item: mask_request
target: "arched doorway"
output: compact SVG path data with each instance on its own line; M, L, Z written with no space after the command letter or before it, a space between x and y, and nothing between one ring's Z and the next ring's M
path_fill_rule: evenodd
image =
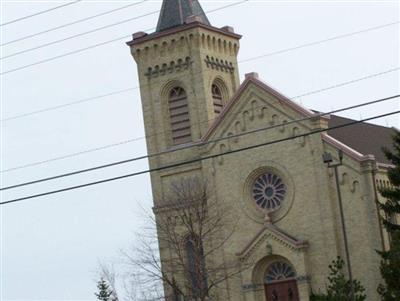
M291 265L283 261L275 261L269 265L266 271L264 278L264 284L266 299L268 301L300 301L299 297L296 278L296 273Z

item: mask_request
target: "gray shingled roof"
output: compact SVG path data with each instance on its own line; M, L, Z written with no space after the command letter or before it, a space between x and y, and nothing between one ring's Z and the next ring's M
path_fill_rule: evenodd
M363 122L361 123L346 127L336 129L328 131L329 135L364 155L370 154L374 155L377 161L381 163L392 164L387 159L382 151L382 147L385 147L393 151L393 140L392 138L395 133L395 129L386 127ZM335 115L331 115L331 119L329 121L329 127L333 127L351 122L353 120Z
M156 33L167 29L185 24L186 18L190 16L196 16L200 17L201 22L207 25L211 25L208 19L201 6L197 0L163 0L163 2L157 26Z

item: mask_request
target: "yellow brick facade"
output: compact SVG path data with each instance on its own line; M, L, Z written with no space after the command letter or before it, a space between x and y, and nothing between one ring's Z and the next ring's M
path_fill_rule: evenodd
M280 260L290 263L295 270L300 300L308 301L311 292L325 291L329 263L339 255L345 258L334 173L322 161L322 154L327 151L335 157L339 148L344 151L343 165L339 167L339 179L343 200L353 274L366 288L367 300L379 300L376 289L381 280L379 272L379 257L375 250L380 250L387 241L379 222L375 200L378 196L374 187L385 180L385 167L377 164L372 156L362 155L325 134L318 134L238 152L152 173L151 177L154 200L160 200L168 192L172 182L180 178L196 176L207 180L215 195L217 203L233 210L232 223L239 221L239 225L228 245L221 252L221 260L235 260L239 263L251 263L252 267L225 282L218 293L218 300L241 301L265 301L264 274L270 263ZM157 168L178 162L203 158L243 148L260 143L280 139L328 127L326 118L314 118L295 123L290 122L314 114L292 102L260 81L255 74L250 74L240 86L237 59L240 37L228 29L216 29L195 23L154 36L139 35L130 43L132 55L137 63L139 76L148 151L153 154L170 150L175 151L150 158L150 168ZM168 92L175 86L182 86L187 91L193 142L190 148L172 145L168 106ZM265 222L265 213L256 206L250 189L258 175L271 172L279 176L285 183L287 191L281 208L271 214L271 223ZM213 110L211 94L211 86L214 80L222 81L226 87L226 105L225 110L218 119ZM274 125L274 128L237 137L238 134ZM167 247L161 247L161 257L170 255ZM210 142L228 136L235 136L228 139ZM164 205L155 203L155 207Z

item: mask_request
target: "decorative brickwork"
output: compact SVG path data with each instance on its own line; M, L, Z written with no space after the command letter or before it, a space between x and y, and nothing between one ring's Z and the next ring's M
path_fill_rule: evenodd
M334 118L322 117L292 101L260 80L256 73L249 73L240 86L237 59L240 37L229 27L217 28L209 26L195 16L188 19L186 23L151 34L137 33L129 44L138 69L148 152L155 153L173 149L175 151L149 158L150 167L154 169L170 164L204 158L208 160L151 173L153 195L161 201L175 180L195 176L207 181L219 205L233 209L235 216L228 224L236 227L228 246L215 259L215 265L235 261L239 264L253 266L220 286L214 301L265 301L264 276L272 262L286 262L293 268L300 301L308 301L311 290L324 292L330 262L338 256L344 257L344 251L336 189L335 178L322 161L322 154L329 151L334 157L339 149L344 152L343 165L339 167L339 186L341 190L354 277L360 280L365 287L368 301L378 300L376 289L381 280L379 269L380 258L375 251L388 246L389 238L380 225L379 214L375 201L380 198L376 188L388 185L386 174L387 166L367 151L381 148L373 144L374 138L365 140L353 130L350 140L345 131L336 132L338 139L332 136L335 132L296 138L294 136L327 128ZM259 177L266 174L277 175L285 187L280 203L272 213L259 209L253 187ZM162 202L154 204L155 217L175 209ZM288 141L255 148L248 147L285 138L294 138ZM171 250L164 246L160 251L161 258L170 258ZM182 125L185 136L182 141L176 134L181 130ZM373 130L381 136L388 132L380 128ZM193 147L184 149L180 143L187 143ZM265 188L262 193L267 196L273 193ZM171 99L171 91L178 93ZM347 139L345 145L340 137ZM368 130L362 134L368 136ZM230 155L221 155L231 151Z
M191 66L193 62L190 57L186 57L185 60L181 59L179 59L176 61L172 61L168 64L164 63L160 66L161 65L157 65L153 67L148 67L147 71L144 76L151 77L155 77L162 76L176 72L181 72L179 71L187 70Z
M233 64L232 63L225 60L225 61L221 59L216 58L207 56L205 60L206 66L209 68L219 70L226 72L232 73L234 70Z

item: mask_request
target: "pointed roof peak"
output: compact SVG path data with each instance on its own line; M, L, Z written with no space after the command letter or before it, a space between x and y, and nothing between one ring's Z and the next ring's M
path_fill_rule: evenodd
M173 27L179 26L185 24L188 17L196 17L197 21L207 25L212 26L211 25L199 2L196 0L163 0L162 6L157 26L156 32L160 32Z

